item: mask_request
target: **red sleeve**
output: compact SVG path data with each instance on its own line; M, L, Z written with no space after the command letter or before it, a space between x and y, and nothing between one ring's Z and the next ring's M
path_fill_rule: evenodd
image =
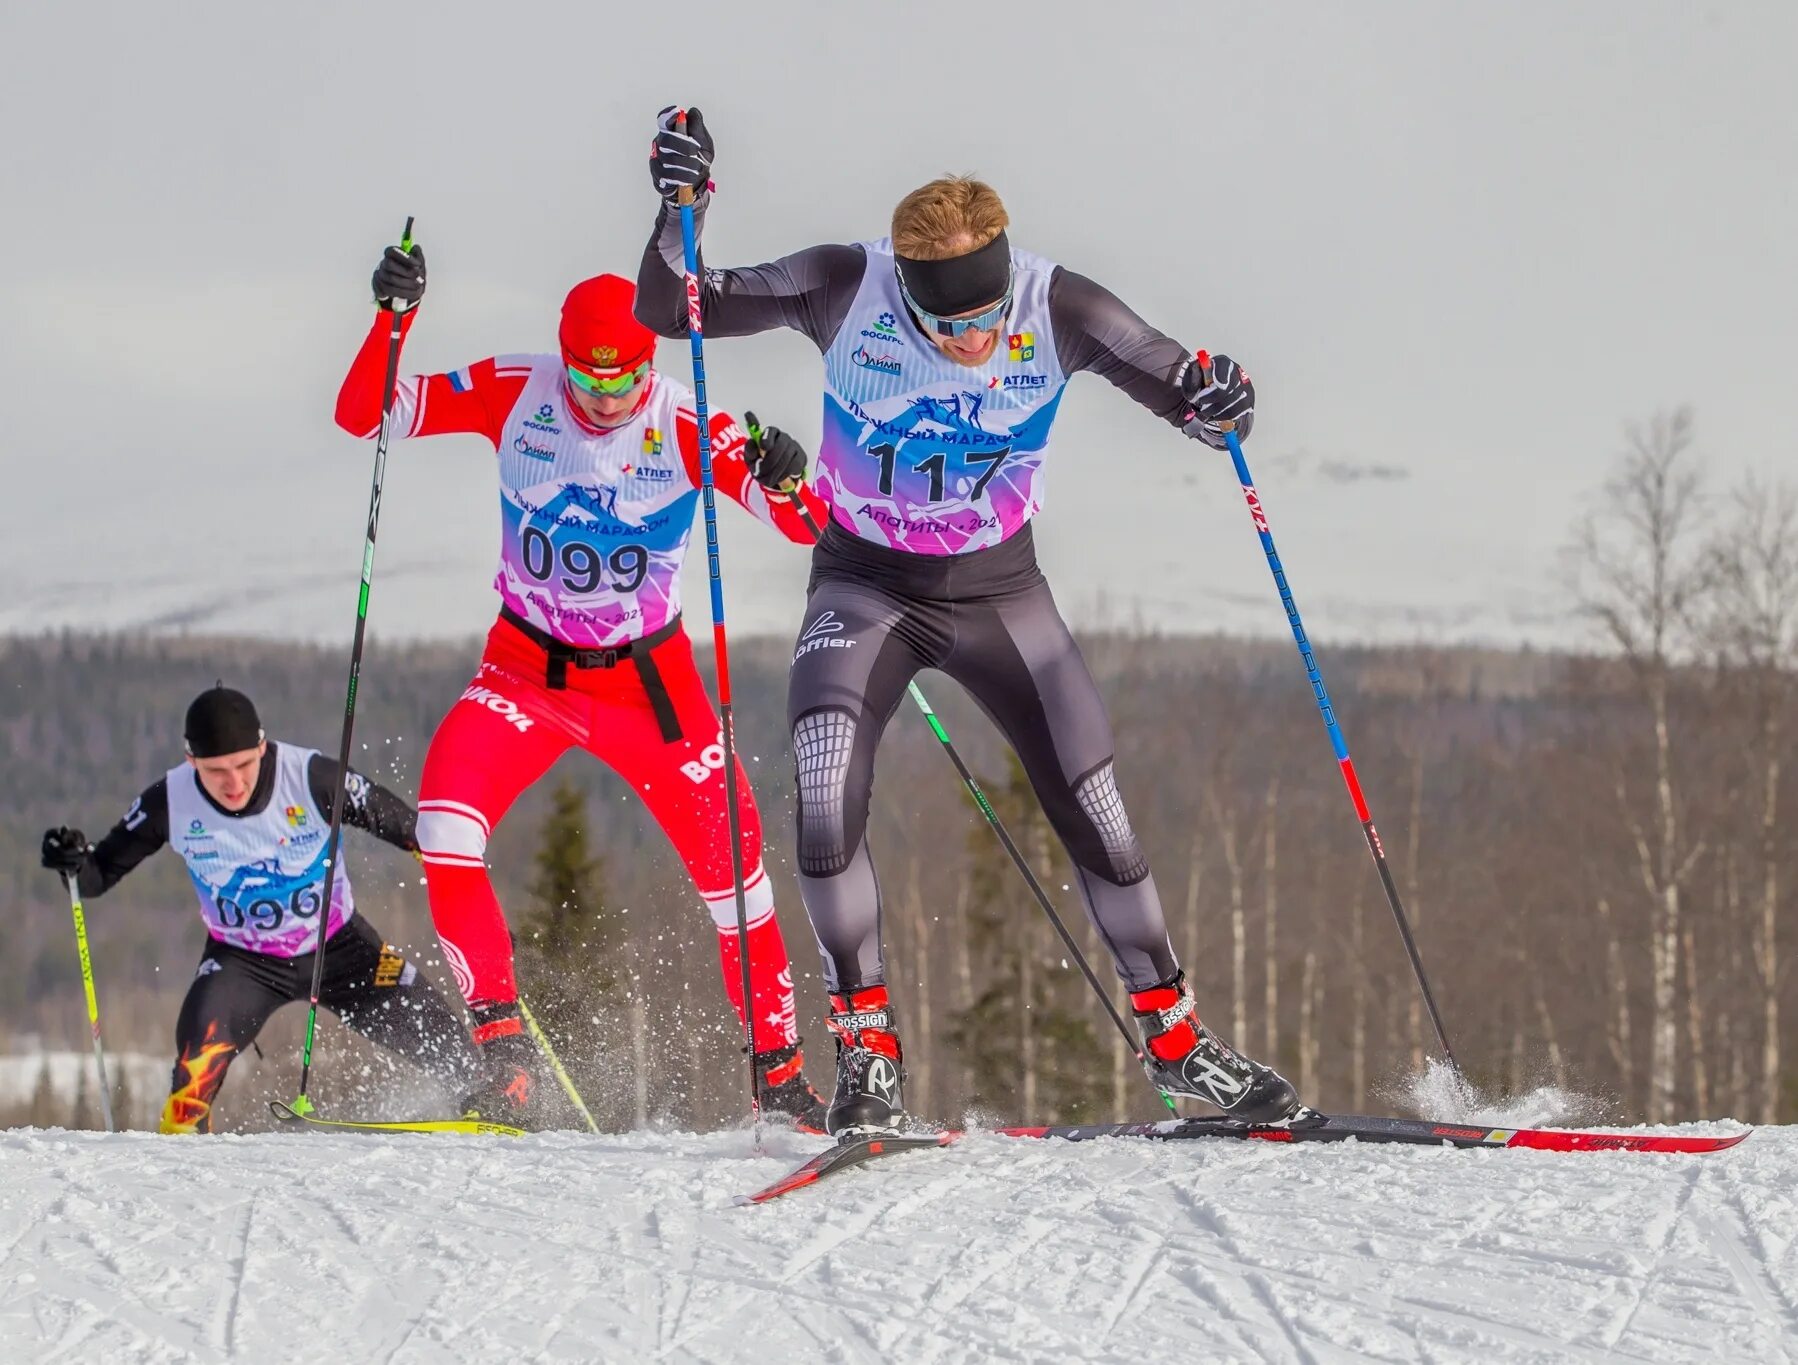
M795 506L794 498L803 502L815 525L821 528L827 513L823 501L803 482L793 495L771 494L752 477L745 460L746 433L731 415L722 411L708 413L712 433L711 452L715 488L796 543L810 545L817 538ZM697 443L697 418L693 409L682 405L676 412L677 435L684 463L692 484L697 488L701 482Z
M401 438L451 433L480 433L498 449L502 427L528 377L528 368L487 358L455 373L405 376L396 383L393 431ZM378 435L390 329L390 315L379 312L341 387L334 416L339 427L365 440ZM402 344L416 317L416 311L401 315Z

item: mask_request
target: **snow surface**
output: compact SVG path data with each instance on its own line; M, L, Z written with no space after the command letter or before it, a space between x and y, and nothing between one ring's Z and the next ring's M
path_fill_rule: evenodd
M1733 1151L1703 1157L1477 1151L1344 1144L1289 1147L1231 1141L1050 1143L986 1136L873 1164L760 1208L733 1208L731 1194L762 1186L822 1144L778 1129L756 1157L745 1132L501 1138L367 1136L291 1132L193 1139L23 1130L0 1133L0 1358L9 1362L966 1361L1798 1361L1798 1128L1761 1130Z

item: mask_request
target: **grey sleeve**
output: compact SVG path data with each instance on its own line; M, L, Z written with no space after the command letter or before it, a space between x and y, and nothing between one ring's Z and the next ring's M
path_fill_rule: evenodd
M819 245L759 266L707 270L700 249L701 307L707 337L745 336L786 327L808 336L821 351L828 347L846 316L861 283L867 260L861 247L852 245ZM661 336L675 338L687 335L684 250L678 209L664 201L640 264L635 311L639 320ZM701 194L694 208L696 234L701 234L711 194Z
M1149 325L1106 288L1081 275L1058 267L1050 281L1049 308L1058 357L1065 373L1088 371L1098 374L1174 427L1181 428L1186 405L1179 382L1193 355L1184 345Z

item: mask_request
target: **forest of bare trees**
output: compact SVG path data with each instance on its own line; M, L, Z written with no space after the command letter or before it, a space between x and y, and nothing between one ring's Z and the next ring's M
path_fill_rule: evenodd
M1707 473L1690 413L1674 411L1631 428L1611 480L1571 534L1558 581L1594 629L1592 653L1342 644L1319 621L1321 661L1461 1063L1494 1092L1551 1082L1603 1098L1612 1117L1661 1121L1725 1114L1762 1123L1798 1117L1792 959L1798 854L1792 773L1798 669L1798 493L1752 481L1726 489ZM1107 632L1082 637L1118 732L1117 771L1207 1020L1280 1065L1318 1105L1346 1110L1389 1107L1434 1046L1431 1031L1291 642ZM1157 1101L920 720L904 715L884 742L871 836L882 871L887 949L916 1109L953 1120L970 1111L1028 1121L1154 1112ZM521 803L490 846L495 876L520 934L522 973L610 1124L733 1122L742 1114L743 1072L707 919L653 826L623 786L585 759L569 759ZM273 735L328 747L343 686L340 651L243 639L47 636L0 643L1 830L11 949L0 961L0 1044L86 1045L67 903L35 855L45 825L77 822L96 837L178 753L179 716L190 695L220 675L255 694ZM163 1050L202 935L178 861L166 853L88 909L104 1021L114 1047ZM785 642L733 640L739 735L763 811L815 1080L828 1080L814 952L788 868L793 801L782 731ZM391 646L376 638L364 671L359 763L410 795L430 730L474 666L472 645ZM1123 1007L1062 855L1009 755L953 686L929 674L922 682L1036 872ZM416 865L391 850L351 841L360 901L374 922L440 975ZM291 1088L297 1020L283 1015L228 1087L224 1115L254 1124L259 1097ZM394 1067L339 1039L324 1064L326 1092L373 1110Z

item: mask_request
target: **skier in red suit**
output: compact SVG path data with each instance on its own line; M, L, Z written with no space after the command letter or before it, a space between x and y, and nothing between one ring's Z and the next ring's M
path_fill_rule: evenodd
M400 379L390 429L396 438L478 432L496 452L503 545L495 585L502 603L478 671L433 736L421 775L418 830L432 913L444 953L474 1016L487 1078L467 1101L484 1118L529 1126L555 1113L536 1048L522 1028L510 932L485 864L488 838L518 796L572 745L584 748L630 782L675 846L716 928L723 980L736 1011L753 1008L761 1106L822 1132L824 1107L803 1075L790 966L762 859L761 825L747 778L738 767L739 819L747 905L752 1001L744 1001L718 718L702 682L680 617L679 576L700 494L696 412L690 391L653 367L655 335L633 317L634 285L604 274L575 286L562 306L559 353L492 357L453 372ZM806 453L789 435L769 427L751 442L730 415L711 413L714 476L717 489L796 542L812 540L787 493L822 518L824 509L802 484ZM373 276L379 313L338 394L336 420L347 432L370 439L379 431L391 307L417 304L425 289L424 257L390 246ZM409 333L417 312L408 306L401 325Z

